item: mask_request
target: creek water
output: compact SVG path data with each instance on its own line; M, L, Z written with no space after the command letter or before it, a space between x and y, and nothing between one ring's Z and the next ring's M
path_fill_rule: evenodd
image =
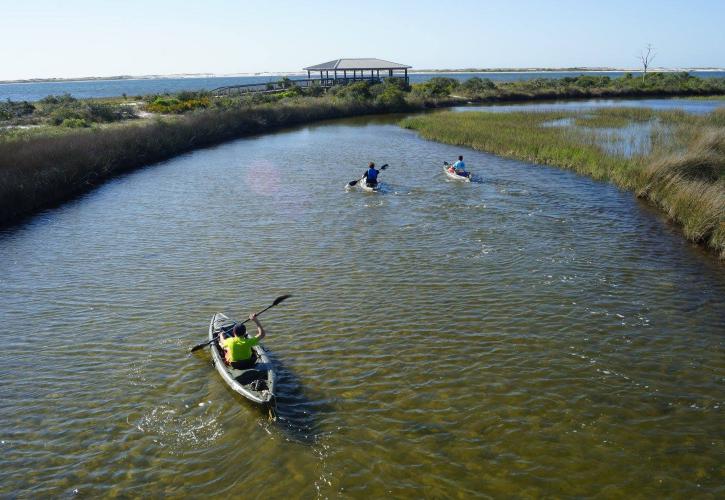
M0 233L0 313L2 329L0 404L0 497L134 496L351 497L669 496L722 495L725 273L715 257L688 243L679 232L630 193L568 172L426 141L396 125L394 118L368 118L331 122L233 142L193 153L114 179L89 194ZM188 348L205 339L211 315L219 310L239 319L285 293L295 296L261 317L269 336L264 340L280 371L277 421L226 388L205 351L189 355ZM343 190L345 183L360 176L368 159L391 165L380 177L384 192L375 194ZM468 184L447 180L440 165L462 153L478 181Z

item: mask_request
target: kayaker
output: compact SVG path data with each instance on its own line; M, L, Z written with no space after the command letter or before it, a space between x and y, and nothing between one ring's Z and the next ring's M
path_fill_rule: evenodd
M375 165L374 162L370 162L366 171L363 176L363 180L365 181L367 186L374 187L378 184L377 177L379 170L375 169Z
M458 155L458 161L455 162L452 166L453 171L458 175L466 177L468 176L468 172L466 172L465 168L465 164L463 160L463 156Z
M257 318L256 314L252 313L249 317L257 326L257 334L253 337L245 337L246 328L240 323L234 327L231 337L221 338L220 343L225 353L225 359L228 364L234 368L239 369L251 368L254 364L252 347L256 345L265 337L266 333L263 327Z

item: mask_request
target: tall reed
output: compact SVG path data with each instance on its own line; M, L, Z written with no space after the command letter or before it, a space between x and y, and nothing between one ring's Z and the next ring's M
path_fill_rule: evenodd
M578 112L459 113L445 112L405 119L400 125L415 130L424 138L472 148L522 160L567 168L602 181L610 181L652 202L682 227L684 235L692 241L701 243L715 250L725 260L725 110L721 109L701 117L679 112L658 112L650 110L622 109L582 113ZM632 123L649 123L653 125L651 133L651 149L644 153L629 156L608 151L591 127L620 127ZM577 126L549 126L565 119L581 124Z
M67 130L62 133L36 134L0 141L0 224L12 224L24 215L66 200L90 188L113 175L166 159L187 151L236 138L319 120L385 112L420 109L446 102L433 100L387 105L374 101L350 101L328 98L299 98L264 104L199 111L181 116L131 122L103 128Z

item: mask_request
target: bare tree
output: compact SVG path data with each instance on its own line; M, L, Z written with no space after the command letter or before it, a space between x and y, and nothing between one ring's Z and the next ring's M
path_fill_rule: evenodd
M644 82L646 76L647 70L651 63L654 59L656 55L654 48L651 44L647 44L647 46L642 51L638 57L642 63L643 69L643 75L642 77Z

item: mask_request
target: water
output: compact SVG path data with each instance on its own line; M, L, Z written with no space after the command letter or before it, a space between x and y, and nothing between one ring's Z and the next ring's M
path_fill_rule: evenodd
M725 101L713 99L709 100L675 98L663 99L656 99L597 99L575 100L555 100L547 102L512 103L502 104L457 106L451 109L458 111L479 111L502 112L520 111L524 112L533 111L587 111L604 108L625 107L643 107L658 110L681 110L688 113L699 114L709 113L720 107L725 106Z
M723 323L725 272L713 256L686 242L677 230L628 192L569 173L426 141L386 119L367 118L322 124L238 141L196 152L114 179L89 194L0 233L0 313L2 329L0 404L0 496L157 496L334 497L575 496L652 497L719 496L722 489ZM189 356L187 348L204 340L214 311L240 317L291 291L295 296L262 317L269 334L265 342L281 369L278 422L228 391L204 351ZM344 183L360 177L368 159L392 165L381 175L386 194L345 192ZM462 152L481 183L447 181L440 164Z
M208 77L109 80L11 83L0 84L0 100L26 101L37 101L49 95L59 95L68 93L78 98L115 97L125 94L132 96L159 93L173 93L185 90L209 90L223 86L249 84L266 83L279 80L282 76L274 75L264 76ZM579 72L548 72L456 73L413 73L409 75L411 83L420 83L435 77L445 77L463 80L476 76L501 82L527 80L539 78L562 78L567 76L574 77L581 75L606 76L613 78L621 77L626 72ZM693 71L689 74L702 78L725 78L725 71ZM307 74L288 76L292 79L306 78Z
M652 149L652 133L665 134L670 137L671 129L655 120L637 123L633 122L621 127L590 127L577 125L575 118L561 118L542 123L542 127L562 127L572 129L594 139L594 143L598 145L609 154L629 158L639 155L648 155ZM694 111L699 112L699 109Z

